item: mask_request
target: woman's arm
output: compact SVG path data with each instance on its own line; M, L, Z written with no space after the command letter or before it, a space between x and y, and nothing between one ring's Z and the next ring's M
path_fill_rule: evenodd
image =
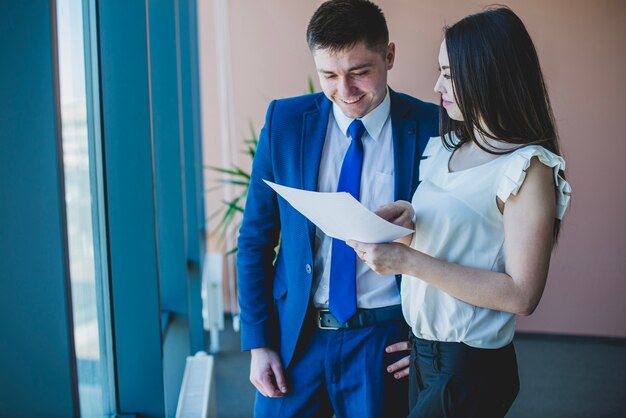
M505 205L503 215L506 256L506 273L493 272L462 266L437 259L398 243L382 244L366 244L350 242L360 257L375 271L381 274L402 273L417 277L426 282L461 300L474 305L491 309L510 312L521 315L530 315L539 303L545 285L553 243L553 232L556 206L555 189L552 169L542 164L533 158L522 187L516 196L510 196Z

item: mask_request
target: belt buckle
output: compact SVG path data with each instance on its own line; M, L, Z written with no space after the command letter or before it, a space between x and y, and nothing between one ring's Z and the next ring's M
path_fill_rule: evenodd
M316 311L316 320L318 328L322 330L337 330L342 329L339 327L335 327L324 325L322 322L322 314L327 314L332 315L329 309L319 309L317 310Z

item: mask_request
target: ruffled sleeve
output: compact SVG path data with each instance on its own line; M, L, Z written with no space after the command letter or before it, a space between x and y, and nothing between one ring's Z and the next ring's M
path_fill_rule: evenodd
M565 160L561 157L539 146L528 146L514 152L510 157L498 186L497 195L504 203L511 195L516 195L521 187L526 176L526 171L529 167L533 157L537 157L541 163L553 169L555 183L557 190L556 213L556 218L562 219L570 202L571 186L559 173L565 170Z

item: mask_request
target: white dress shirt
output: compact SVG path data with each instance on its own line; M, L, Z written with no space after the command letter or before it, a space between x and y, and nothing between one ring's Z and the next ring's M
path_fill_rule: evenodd
M394 166L392 132L390 113L391 104L388 90L383 102L361 119L366 130L362 138L364 153L360 189L360 202L371 211L394 201ZM348 127L353 120L344 115L339 107L333 104L328 124L318 177L318 192L336 192L343 160L351 142L348 132ZM401 300L394 275L379 276L357 257L357 284L357 308L375 308L398 304ZM329 280L332 239L316 228L314 256L313 301L317 308L328 307L329 299Z

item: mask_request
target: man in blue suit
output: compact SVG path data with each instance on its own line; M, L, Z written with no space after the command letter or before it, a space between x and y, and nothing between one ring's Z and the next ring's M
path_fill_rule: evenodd
M328 417L349 418L406 416L408 410L406 381L385 372L390 364L396 364L405 354L385 351L386 347L407 340L408 329L402 316L397 277L377 275L345 248L343 241L333 240L318 229L264 183L264 179L286 186L321 192L348 190L372 211L398 200L409 200L418 184L420 159L428 138L438 134L438 107L388 89L387 73L393 66L396 46L389 42L385 19L379 7L366 0L331 0L322 4L311 18L307 31L307 38L317 69L323 93L273 101L269 106L253 164L250 186L238 243L238 268L243 350L251 350L250 380L258 390L255 405L255 417ZM352 191L356 177L356 192Z

